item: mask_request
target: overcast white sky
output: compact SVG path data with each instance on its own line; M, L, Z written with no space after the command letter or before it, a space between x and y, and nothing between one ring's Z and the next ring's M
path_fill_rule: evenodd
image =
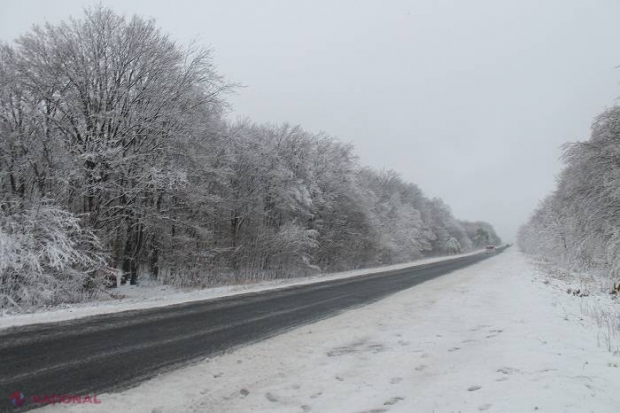
M409 0L372 1L312 0L204 0L200 1L104 0L100 2L118 12L153 17L163 29L184 44L195 38L213 48L219 71L232 81L248 85L231 99L234 109L230 117L248 116L257 121L291 122L312 131L323 131L355 145L362 163L375 167L393 169L421 187L428 195L443 197L458 218L493 222L502 237L510 241L540 199L552 189L559 169L560 144L587 138L592 118L620 96L620 23L620 0ZM96 2L85 0L0 0L0 40L9 41L28 30L32 24L65 19L70 15L79 16L83 8Z

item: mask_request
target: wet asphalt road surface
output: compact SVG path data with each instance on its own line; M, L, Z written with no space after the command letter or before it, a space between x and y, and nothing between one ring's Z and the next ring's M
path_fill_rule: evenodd
M385 298L389 295L496 255L482 253L401 270L261 292L150 309L123 312L79 319L73 321L26 326L0 331L0 411L16 411L36 407L30 401L31 395L99 394L132 386L162 371L170 369L281 333L289 329L337 314L341 312ZM26 406L16 410L9 400L9 395L18 389L27 397Z

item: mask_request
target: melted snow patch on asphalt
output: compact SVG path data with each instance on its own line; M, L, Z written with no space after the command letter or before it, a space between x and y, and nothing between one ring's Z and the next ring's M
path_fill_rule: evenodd
M522 255L512 248L501 255L401 292L383 300L236 350L157 377L124 392L100 395L101 405L51 406L42 411L142 412L150 413L195 412L353 412L504 412L617 412L620 400L617 388L620 378L619 359L597 343L597 327L590 319L578 316L580 303L558 289L550 288Z
M138 286L126 285L110 290L117 298L110 297L97 301L68 305L58 308L26 314L4 314L0 312L0 329L33 324L66 321L86 317L126 311L147 309L225 297L240 294L265 291L294 286L316 283L377 273L385 271L403 269L472 255L481 253L481 250L468 253L443 257L427 258L411 262L387 266L354 270L336 273L321 273L314 276L272 280L268 281L195 290L181 290L170 286L148 283Z

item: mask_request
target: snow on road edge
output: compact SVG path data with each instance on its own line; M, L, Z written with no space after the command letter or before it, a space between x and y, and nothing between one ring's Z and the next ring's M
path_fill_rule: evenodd
M334 273L325 273L307 277L266 281L252 284L234 285L197 290L183 291L167 286L122 286L115 292L128 298L102 300L63 306L57 309L24 314L0 314L0 330L8 328L34 324L66 321L81 318L125 311L147 309L204 300L226 297L241 294L273 290L294 286L298 286L378 273L393 270L404 269L437 262L478 254L483 251L476 251L468 253L441 257L427 258L406 263Z

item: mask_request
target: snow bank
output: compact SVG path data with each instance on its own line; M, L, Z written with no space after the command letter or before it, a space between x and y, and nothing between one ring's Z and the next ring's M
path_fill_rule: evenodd
M477 254L482 251L476 251L470 253L450 256L429 258L407 263L328 274L322 274L309 277L276 280L251 284L218 287L199 290L189 290L183 291L170 286L154 285L133 286L127 285L110 291L120 298L109 298L104 301L98 301L80 304L66 305L56 309L28 314L1 314L0 319L0 329L31 324L65 321L90 316L133 310L145 309L229 296L239 294L271 290L298 285L302 285L371 274L384 271L408 268L431 263Z
M237 350L157 377L134 388L118 393L100 395L101 405L51 406L41 411L105 412L126 411L150 413L195 412L319 412L323 413L362 412L528 412L618 412L620 393L616 392L620 376L619 359L597 344L597 326L581 315L579 300L542 282L541 275L514 248L494 258L430 281L377 302Z
M599 327L597 337L599 344L611 352L620 354L620 301L609 293L611 281L606 277L602 277L592 273L574 272L565 269L552 263L542 261L537 258L531 258L531 262L541 270L536 279L559 291L567 294L569 300L573 300L579 303L579 313L569 315L573 317L587 317Z

